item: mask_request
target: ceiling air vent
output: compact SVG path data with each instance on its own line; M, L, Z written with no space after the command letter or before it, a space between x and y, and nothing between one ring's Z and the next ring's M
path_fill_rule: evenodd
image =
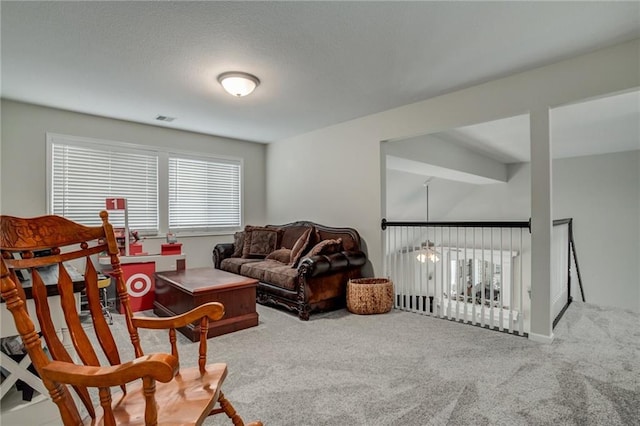
M171 122L175 120L175 117L171 117L162 115L157 115L156 118L156 120L166 122Z

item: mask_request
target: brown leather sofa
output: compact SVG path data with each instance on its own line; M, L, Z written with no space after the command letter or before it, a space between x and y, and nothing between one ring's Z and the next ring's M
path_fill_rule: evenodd
M361 249L361 241L358 232L351 228L333 228L307 221L299 221L279 226L270 225L264 228L276 230L278 234L277 248L297 250L304 233L311 227L313 237L301 255L299 262L291 263L275 260L269 254L265 258L246 256L247 251L245 246L244 256L239 256L241 242L218 244L213 251L213 261L216 268L241 275L258 279L257 298L258 303L283 307L297 313L301 320L308 320L310 313L341 308L345 306L346 285L349 279L361 277L361 268L366 262L366 255ZM327 243L331 239L331 243L340 242L335 252L321 252L321 254L311 255L315 248Z

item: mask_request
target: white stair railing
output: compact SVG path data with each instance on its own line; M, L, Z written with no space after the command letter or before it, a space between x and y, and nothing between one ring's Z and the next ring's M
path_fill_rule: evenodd
M393 280L395 287L395 308L484 327L519 335L528 335L530 307L528 289L530 261L530 245L529 222L392 222L383 220L385 254L384 273Z

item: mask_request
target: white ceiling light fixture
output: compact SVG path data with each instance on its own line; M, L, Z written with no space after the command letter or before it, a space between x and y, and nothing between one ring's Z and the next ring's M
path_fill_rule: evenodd
M222 73L218 77L218 81L227 92L232 95L238 97L242 97L251 94L260 83L260 80L255 76L247 73L234 71Z

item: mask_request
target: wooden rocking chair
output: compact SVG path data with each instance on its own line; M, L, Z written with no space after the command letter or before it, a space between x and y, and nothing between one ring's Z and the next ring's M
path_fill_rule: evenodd
M1 294L13 316L18 331L31 360L59 411L65 425L153 425L160 424L183 425L200 425L208 415L225 413L236 426L243 425L243 421L220 390L227 373L226 363L206 364L207 334L208 323L224 317L224 306L219 303L208 303L179 316L164 318L135 318L132 314L120 264L116 239L106 211L100 214L102 226L86 227L57 216L47 216L31 219L0 216ZM136 360L121 363L118 347L124 342L116 342L102 312L96 271L90 257L103 252L109 255ZM58 290L65 319L74 348L83 365L76 364L56 333L51 317L46 287L37 269L49 265L58 269ZM80 320L73 291L72 281L63 262L74 261L84 264L85 289L93 327L103 355L98 355ZM197 367L180 369L175 329L200 320L201 334ZM168 329L171 354L159 353L144 355L137 328ZM40 332L45 339L48 353L44 350L33 320L29 315L25 302L25 293L15 273L23 268L31 271L32 290ZM67 385L73 387L84 410L77 407ZM98 396L100 408L95 409L91 396ZM110 365L101 367L99 358L106 359ZM110 387L116 387L116 397L112 399ZM35 251L45 256L34 256ZM98 388L90 393L87 388Z

